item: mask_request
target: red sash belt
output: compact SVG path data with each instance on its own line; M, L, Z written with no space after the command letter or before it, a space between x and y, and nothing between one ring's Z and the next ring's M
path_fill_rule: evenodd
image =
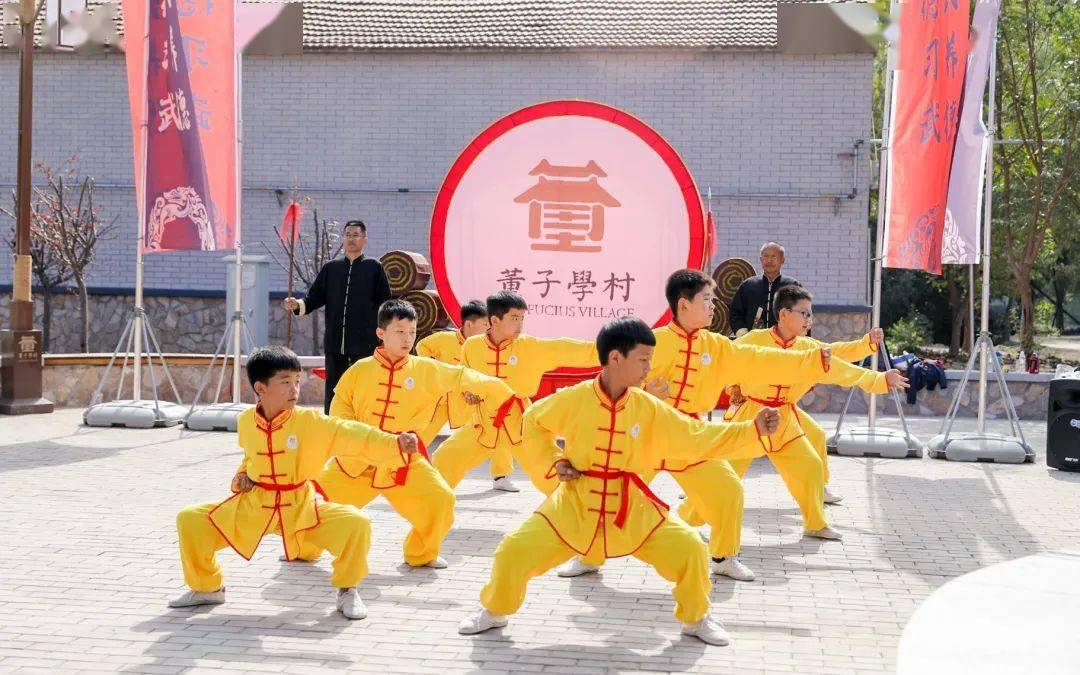
M296 490L301 488L310 482L318 494L328 501L325 493L317 481L312 480L299 483L289 484L254 482L254 485L263 489L274 492L287 492Z
M411 460L408 460L404 466L398 468L394 473L394 483L399 486L405 484L409 470ZM417 433L418 450L421 456L430 463L430 457L426 448L426 446Z
M524 413L524 405L521 399L516 396L512 396L505 401L499 408L496 413L493 425L495 429L504 428L506 419L510 413L515 404Z
M747 395L746 399L768 407L777 408L787 405L794 405L785 399L776 398L764 399L748 396Z
M628 489L631 482L642 492L644 496L658 506L666 510L670 510L669 506L653 493L647 484L636 473L617 470L613 471L602 471L589 470L581 472L583 476L605 480L611 480L622 479L622 490L619 509L614 520L614 525L621 530L625 523L628 514L629 500Z

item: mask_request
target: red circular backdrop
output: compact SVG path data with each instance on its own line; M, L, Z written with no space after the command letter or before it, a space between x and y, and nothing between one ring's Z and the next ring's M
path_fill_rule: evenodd
M525 331L536 336L594 339L598 328L616 316L634 315L657 327L671 321L663 291L666 278L674 269L703 267L707 229L697 188L685 164L670 144L640 119L604 104L582 101L553 101L530 106L499 119L478 135L464 150L450 168L435 200L430 233L431 263L437 290L451 318L458 323L461 303L504 289L520 293L530 305Z

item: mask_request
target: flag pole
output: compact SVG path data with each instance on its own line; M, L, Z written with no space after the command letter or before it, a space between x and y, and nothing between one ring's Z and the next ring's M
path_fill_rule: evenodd
M996 135L996 123L994 102L996 93L996 73L997 35L995 31L990 52L990 69L986 143L986 162L984 180L983 229L982 266L981 313L980 335L989 335L990 278L992 210L994 139ZM987 358L990 357L988 343L984 339L980 350L978 413L978 432L985 432L986 414Z
M895 72L897 46L890 44L888 48L885 78L883 89L882 130L882 141L879 159L879 174L876 231L876 250L873 258L874 266L872 293L872 315L871 328L880 325L882 297L882 276L884 241L884 233L888 208L888 198L891 192L888 188L891 148L891 139L890 135L896 84ZM876 421L876 394L870 393L868 399L868 427L873 431ZM879 350L875 350L871 357L871 369L877 372ZM893 19L897 18L898 3L893 0L890 9L890 15Z
M133 400L137 401L141 400L141 360L143 333L142 327L143 309L144 260L143 249L147 224L147 198L149 103L149 88L148 84L150 52L150 21L151 3L147 1L144 5L144 53L143 76L144 90L141 103L142 113L140 136L141 152L140 165L141 187L137 185L137 201L139 209L136 249L135 308L134 312L133 347Z
M293 205L291 202L286 212L289 228L289 260L287 286L287 297L291 298L293 294L294 286L295 252L299 223L299 214L293 212ZM285 344L286 348L291 348L291 336L293 319L293 315L292 311L286 311Z
M236 172L235 245L235 260L233 338L234 356L232 382L233 403L239 403L241 390L241 372L240 363L242 351L242 275L243 268L242 251L242 202L243 196L242 173L243 125L242 118L242 49L236 49L234 44L234 61L236 90L234 103L236 124Z

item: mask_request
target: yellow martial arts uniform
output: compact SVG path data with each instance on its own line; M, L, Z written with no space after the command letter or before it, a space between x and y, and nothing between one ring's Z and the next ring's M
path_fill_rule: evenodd
M335 389L330 411L331 416L357 420L386 431L397 433L420 430L430 421L433 410L447 397L461 399L464 391L485 399L474 407L492 414L514 393L499 379L482 375L459 365L449 365L424 357L407 356L392 363L380 346L372 356L356 362L344 374ZM402 455L380 464L344 457L333 457L317 480L329 500L362 508L380 493L413 526L404 543L404 559L411 566L422 566L438 557L441 543L453 524L455 498L452 490L421 452L408 456ZM301 558L316 559L322 550L305 546ZM431 438L421 438L425 445Z
M842 342L823 342L809 337L805 339L815 342L817 347L824 347L833 352L833 358L845 361L858 362L877 351L877 342L870 341L870 336L867 334L859 339ZM821 459L822 467L825 473L825 485L828 485L828 449L825 438L825 431L818 422L808 415L806 410L796 406L802 426L802 431L807 434L807 440ZM772 332L772 343L768 343L759 336L749 340L754 345L759 345L784 349L792 346L790 342L785 348L784 341ZM805 342L799 349L809 349ZM767 330L760 330L760 333L771 333ZM753 333L759 333L755 329Z
M764 384L781 373L786 377L811 379L828 376L821 350L790 352L734 343L724 336L705 330L687 331L674 321L653 331L657 342L646 382L656 377L663 377L669 384L667 403L687 415L698 417L713 411L726 384L738 381ZM665 458L654 470L668 471L684 490L688 499L680 506L679 514L687 523L695 527L707 523L711 530L709 553L716 558L735 556L740 549L743 512L743 488L740 477L729 462L699 458L689 461Z
M827 525L824 508L825 467L821 458L807 437L803 425L803 414L794 404L816 384L826 383L849 387L857 386L870 393L888 393L885 373L877 373L851 364L834 355L828 373L820 377L801 375L784 371L770 371L764 375L773 382L763 382L759 376L750 384L742 378L736 379L746 400L740 407L730 409L724 417L725 421L742 421L753 418L763 407L779 408L781 419L777 433L770 439L772 446L767 454L800 507L806 530L819 530ZM820 350L821 343L810 338L798 337L786 344L774 345L782 348L784 353L802 353L806 349ZM772 340L769 334L775 329L762 329L746 333L735 341L742 345L764 344L764 339ZM732 461L733 468L742 477L752 462L751 458Z
M433 333L416 343L415 350L417 355L453 365L461 365L461 348L465 339L459 330L451 331L447 330ZM462 400L451 397L444 397L440 402L428 427L423 433L423 437L434 439L443 426L449 422L451 430L459 428L468 421L472 411Z
M426 337L416 344L416 353L445 363L461 365L462 346L466 338L458 331L439 331ZM428 438L433 439L447 422L452 432L469 423L474 409L459 398L447 396L441 401L429 426L422 435L430 445ZM505 444L501 444L493 450L493 458L489 465L491 476L495 478L506 475L512 471L513 461L509 446Z
M245 454L237 473L245 473L257 486L247 492L237 493L220 503L197 504L184 508L177 516L180 556L186 584L195 591L212 592L222 587L222 574L215 552L229 546L245 559L251 558L265 534L281 535L286 558L295 559L303 546L313 545L328 549L335 556L331 583L338 588L351 588L367 575L367 553L370 547L370 521L355 507L323 502L313 482L332 453L379 465L400 455L396 436L362 423L330 418L313 409L297 408L280 413L273 421L266 421L258 407L244 412L238 418L238 441Z
M481 593L481 603L488 611L505 616L517 612L524 599L528 581L576 555L597 560L632 555L654 567L661 576L674 583L675 616L686 624L700 621L708 611L710 586L707 550L695 532L679 519L671 516L666 506L649 489L641 474L652 471L662 459L692 461L707 457L728 458L753 454L752 445L762 443L753 422L734 424L709 423L686 417L640 389L629 389L614 403L602 389L597 378L557 392L532 406L525 412L524 435L530 454L546 457L550 476L555 476L554 463L565 458L584 475L577 479L559 483L536 512L514 532L506 536L496 549L491 576ZM556 443L556 437L564 438L564 451Z
M434 465L451 487L456 487L466 473L486 460L492 460L492 475L501 476L512 474L513 463L503 451L508 449L511 457L516 457L536 487L546 494L556 487L554 481L546 475L545 457L533 457L521 446L521 425L522 415L536 392L545 373L560 367L591 367L599 365L595 343L567 338L545 339L524 335L495 344L486 334L469 337L462 347L462 364L484 374L501 379L514 391L516 397L491 415L477 415L443 442L434 455Z

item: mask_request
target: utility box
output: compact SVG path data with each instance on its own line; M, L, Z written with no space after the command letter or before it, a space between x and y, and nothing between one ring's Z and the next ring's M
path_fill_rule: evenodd
M241 307L247 329L254 343L249 345L246 337L242 337L241 344L244 355L250 353L251 349L267 345L269 330L269 299L270 261L266 256L244 255L242 259L241 285ZM235 328L229 324L235 308L236 278L236 258L234 254L222 259L227 265L226 305L225 310L226 325L230 330ZM228 340L232 340L231 334Z

